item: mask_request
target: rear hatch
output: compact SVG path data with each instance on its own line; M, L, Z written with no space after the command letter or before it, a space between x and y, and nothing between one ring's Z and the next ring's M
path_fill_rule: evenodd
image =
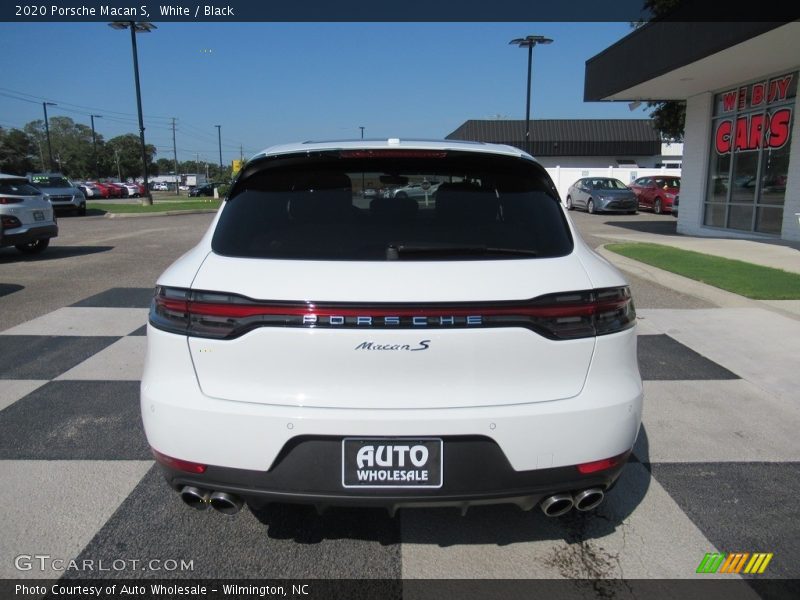
M0 214L13 217L19 221L19 226L14 222L7 223L5 229L9 230L19 227L27 227L41 225L51 225L53 221L53 209L51 203L38 189L33 186L24 178L1 178L0 183ZM10 227L12 223L16 227Z
M209 254L188 290L161 288L150 319L155 326L189 334L189 347L200 387L209 396L236 401L291 406L386 409L491 406L559 400L577 395L584 384L593 353L598 303L619 308L619 298L598 297L573 250L573 241L557 196L544 170L530 160L473 153L409 154L354 156L337 153L252 163L236 184L216 226ZM423 198L367 197L363 189L417 183L426 188L431 181L442 182L433 193Z

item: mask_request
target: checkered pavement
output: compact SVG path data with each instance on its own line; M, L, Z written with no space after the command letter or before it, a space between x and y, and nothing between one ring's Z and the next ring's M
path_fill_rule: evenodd
M138 388L145 351L144 329L151 289L114 288L0 333L0 481L0 498L6 514L0 537L0 577L52 577L61 573L15 570L12 558L19 554L44 554L65 559L193 559L193 571L168 573L168 577L363 578L690 578L706 552L774 552L766 577L800 577L800 459L797 369L790 369L800 354L800 323L758 309L640 310L639 355L646 393L644 420L632 462L598 511L548 520L538 509L528 514L510 506L475 507L463 518L453 508L406 510L393 519L379 509L333 509L320 516L305 507L276 506L255 514L245 509L234 518L190 510L166 487L151 458L139 420ZM785 347L759 348L747 329L785 331ZM82 577L164 577L163 571L77 573Z

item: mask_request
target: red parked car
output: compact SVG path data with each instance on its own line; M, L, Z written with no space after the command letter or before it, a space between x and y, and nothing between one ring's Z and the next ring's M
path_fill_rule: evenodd
M674 200L679 193L680 187L680 177L670 176L647 176L636 179L629 187L633 190L637 197L638 203L640 209L651 209L655 214L671 213Z
M128 191L126 187L120 184L108 182L109 183L104 184L110 188L112 197L121 198L128 196Z
M87 184L92 186L100 190L101 196L102 198L106 199L111 197L111 191L106 184L101 183L97 182L87 182Z

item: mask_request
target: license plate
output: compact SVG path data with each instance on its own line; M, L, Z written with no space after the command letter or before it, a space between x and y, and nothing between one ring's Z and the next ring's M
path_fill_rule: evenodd
M44 219L44 215L42 211L35 211L34 210L33 215L35 221L43 221Z
M443 444L441 439L431 438L345 438L342 442L342 485L346 488L441 488L443 481Z

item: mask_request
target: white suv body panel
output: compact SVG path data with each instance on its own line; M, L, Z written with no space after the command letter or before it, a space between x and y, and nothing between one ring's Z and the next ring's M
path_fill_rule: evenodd
M641 380L636 366L636 335L633 329L599 338L586 383L580 394L567 400L516 405L465 408L354 409L279 406L216 399L203 394L195 376L185 337L161 331L148 325L148 348L141 390L141 406L144 425L150 445L164 454L199 463L262 471L268 470L289 439L304 435L357 436L427 436L482 435L494 440L517 471L566 466L618 455L633 447L639 427L643 400Z
M189 462L267 473L288 443L301 437L419 437L481 436L495 442L515 472L568 467L626 454L633 447L641 420L643 393L637 362L635 326L608 335L556 341L521 326L471 329L317 329L261 326L231 340L189 337L150 326L141 395L142 418L149 443L157 452ZM256 301L359 303L442 303L524 301L552 293L627 286L621 273L585 245L562 207L575 246L565 257L499 260L427 261L352 261L292 260L228 257L212 252L212 237L227 203L223 204L202 240L161 275L158 286L240 295ZM273 148L253 158L336 149L452 149L534 160L516 148L457 142L384 142L379 141L294 144ZM426 339L429 349L420 352L356 350L365 341L384 346L417 344Z

